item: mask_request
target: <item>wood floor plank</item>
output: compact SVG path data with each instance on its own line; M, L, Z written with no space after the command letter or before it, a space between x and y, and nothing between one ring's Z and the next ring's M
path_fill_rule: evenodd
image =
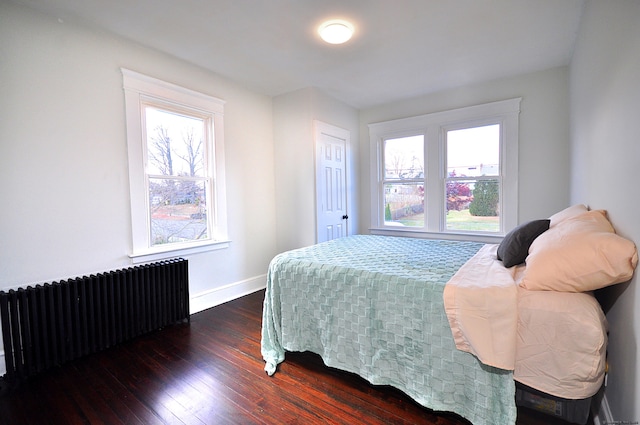
M384 424L469 425L468 421L453 414L433 412L419 405L399 390L384 386L374 386L358 376L327 367L319 356L311 353L286 353L286 360L272 378L266 375L260 351L261 326L264 290L193 315L189 323L172 326L78 360L30 379L18 388L0 398L0 425L9 424L177 424L182 425L223 424ZM524 409L519 409L517 425L567 425L564 421Z

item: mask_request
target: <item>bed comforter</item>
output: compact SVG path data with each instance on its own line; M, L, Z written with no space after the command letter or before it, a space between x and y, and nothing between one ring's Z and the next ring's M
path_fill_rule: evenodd
M476 424L514 424L516 419L515 388L512 372L484 365L474 355L456 349L443 304L443 293L445 285L455 272L484 245L479 243L359 235L335 240L281 254L273 259L269 267L263 313L261 350L266 363L265 369L271 376L285 357L285 351L309 351L320 354L326 365L358 374L373 384L391 385L403 391L423 406L434 410L455 412Z

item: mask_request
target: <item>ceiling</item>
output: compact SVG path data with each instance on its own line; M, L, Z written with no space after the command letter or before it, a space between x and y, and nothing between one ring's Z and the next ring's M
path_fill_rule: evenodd
M364 108L452 88L565 65L570 61L579 26L584 0L180 0L12 0L18 3L54 16L64 22L100 28L213 71L258 92L273 96L308 87L315 87L356 108ZM329 45L319 39L315 30L321 22L331 18L345 18L352 21L356 29L354 37L345 45Z

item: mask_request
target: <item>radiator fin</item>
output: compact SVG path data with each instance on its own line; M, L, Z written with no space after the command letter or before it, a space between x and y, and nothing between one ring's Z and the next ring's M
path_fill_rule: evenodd
M7 374L2 378L9 382L20 381L50 368L107 348L169 325L189 319L188 261L180 258L35 286L0 292L0 316Z

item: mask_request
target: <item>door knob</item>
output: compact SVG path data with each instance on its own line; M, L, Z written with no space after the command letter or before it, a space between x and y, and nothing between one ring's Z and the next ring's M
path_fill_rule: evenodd
M342 219L348 219L349 218L348 215L346 215L346 214L342 216Z

